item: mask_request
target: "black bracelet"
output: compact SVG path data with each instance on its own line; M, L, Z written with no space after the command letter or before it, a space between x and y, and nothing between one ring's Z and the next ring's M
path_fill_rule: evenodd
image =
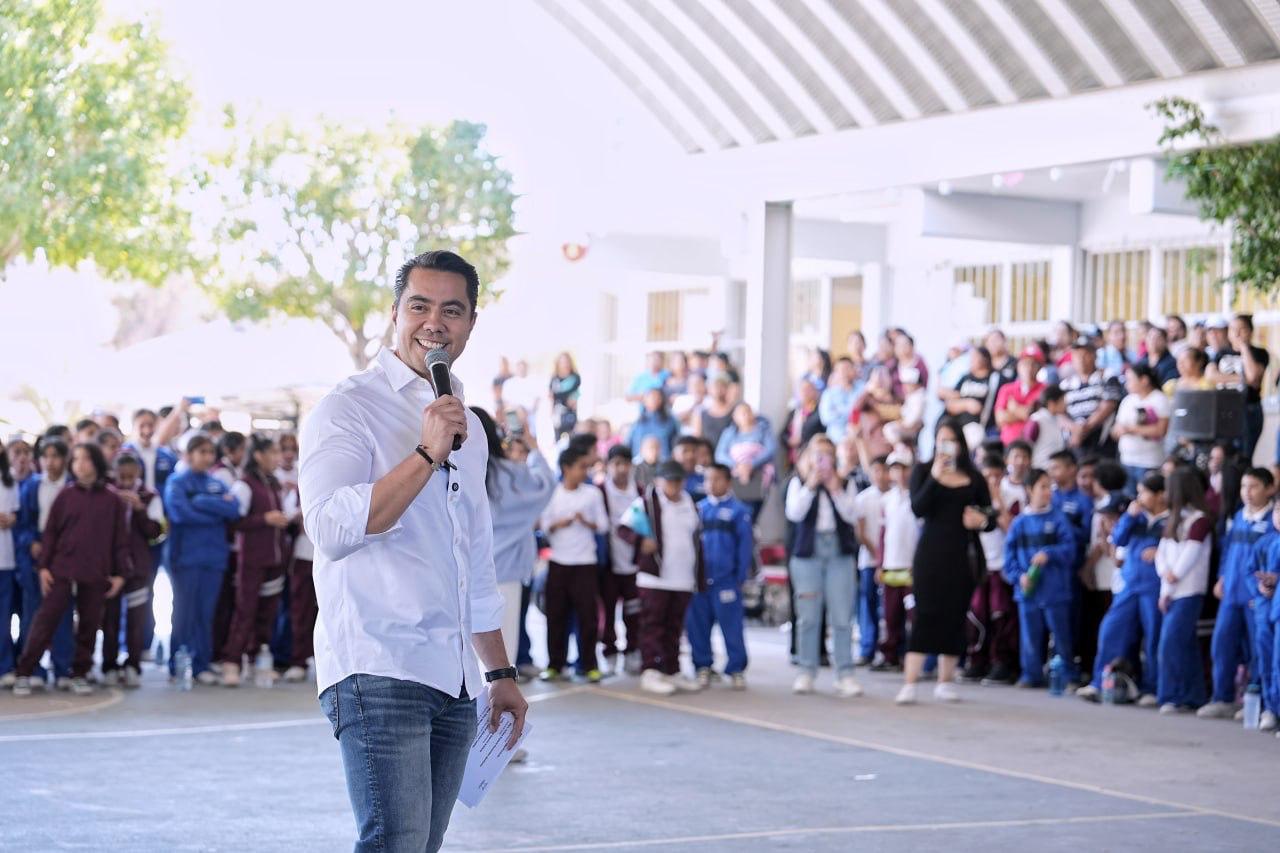
M509 678L515 680L518 678L518 670L514 667L507 667L490 671L485 673L485 677L486 683L491 683L497 680Z
M415 449L416 453L420 455L434 470L436 464L423 445L418 445Z

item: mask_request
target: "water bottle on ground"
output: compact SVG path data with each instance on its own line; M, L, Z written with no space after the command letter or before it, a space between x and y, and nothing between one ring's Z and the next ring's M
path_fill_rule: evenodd
M1049 678L1048 691L1051 696L1061 696L1064 694L1066 681L1065 662L1060 654L1055 654L1050 662L1049 669Z
M1116 678L1112 666L1107 664L1104 668L1101 681L1102 685L1101 697L1104 704L1115 704L1116 696Z
M174 672L179 688L184 691L191 691L194 685L193 662L192 657L187 647L183 644L174 655Z
M269 688L273 686L275 677L273 656L268 645L263 643L254 661L254 683L255 687Z
M166 649L163 641L157 641L156 644L154 654L154 661L157 666L162 666L167 663L167 659L165 655Z
M1261 697L1260 686L1256 684L1251 684L1245 689L1243 707L1243 725L1245 730L1258 730L1260 726L1261 706Z

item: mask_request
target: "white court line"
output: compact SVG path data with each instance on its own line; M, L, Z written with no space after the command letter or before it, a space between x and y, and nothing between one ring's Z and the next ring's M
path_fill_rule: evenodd
M1011 770L981 763L900 747L896 747L815 730L791 726L701 707L682 705L648 697L597 688L588 688L592 694L629 702L689 713L768 730L917 759L1051 785L1183 811L1188 811L1280 828L1280 821L1241 814L1116 790L1086 783L1075 782L1023 771Z
M0 743L106 739L124 739L226 733L292 728L320 724L328 725L329 721L323 716L251 723L127 730L21 734L0 736ZM531 704L588 690L584 685L554 692L536 694L525 699Z
M123 691L112 689L105 700L87 705L80 705L48 711L8 715L0 715L0 725L16 721L51 718L83 714L105 709L120 703L123 699ZM21 698L14 701L23 701Z
M900 832L929 832L974 829L991 829L1102 823L1192 817L1204 817L1203 813L1189 812L1150 812L1115 815L1006 820L900 824L891 824L770 830L712 835L673 837L669 838L574 844L499 848L510 853L549 853L556 851L600 850L758 839L837 834L885 833Z

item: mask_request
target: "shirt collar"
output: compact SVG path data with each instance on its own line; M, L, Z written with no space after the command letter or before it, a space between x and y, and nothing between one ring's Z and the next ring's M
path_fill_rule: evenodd
M1242 513L1245 521L1251 523L1259 521L1271 514L1273 510L1273 504L1270 502L1256 513L1252 513L1248 510L1247 506L1242 508Z
M397 356L395 352L388 348L384 347L375 355L375 360L382 370L392 390L398 393L410 385L416 380L421 382L431 394L435 396L434 389L429 382L414 371ZM462 384L451 371L450 377L453 395L461 399L465 399Z

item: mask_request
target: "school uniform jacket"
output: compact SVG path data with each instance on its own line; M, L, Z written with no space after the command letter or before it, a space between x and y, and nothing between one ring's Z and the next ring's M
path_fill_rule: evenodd
M169 478L166 484L164 501L166 512L171 524L166 565L207 569L225 570L228 561L229 545L227 538L228 525L240 518L239 505L233 500L228 500L229 490L223 482L207 473L199 473L188 469Z
M1121 588L1115 591L1136 595L1159 596L1160 582L1154 560L1144 560L1141 554L1150 548L1158 548L1168 517L1168 512L1153 517L1144 512L1135 517L1126 512L1117 521L1111 535L1111 541L1118 548L1123 548L1125 552L1121 568Z
M1254 545L1267 534L1275 530L1272 521L1272 508L1269 503L1258 515L1252 518L1246 517L1246 508L1242 507L1227 522L1223 538L1219 568L1219 576L1223 584L1223 605L1247 606L1258 594L1255 575Z
M1013 585L1016 601L1050 606L1070 603L1076 570L1077 541L1074 527L1064 513L1052 507L1040 513L1026 509L1012 522L1007 538L1003 573L1006 580ZM1030 594L1023 591L1020 581L1022 576L1031 570L1033 556L1044 551L1049 559L1040 569L1039 577Z
M248 487L251 495L248 512L242 517L235 520L232 525L236 541L240 567L256 569L276 567L285 565L284 530L268 525L264 518L268 512L280 511L282 502L279 492L264 480L249 474L240 481Z
M104 582L113 576L129 577L133 569L124 503L116 492L103 482L87 487L76 482L63 489L52 504L41 540L43 546L38 565L39 569L49 569L56 577L82 583Z
M702 552L710 586L739 586L746 581L753 561L753 540L751 510L743 503L730 494L718 501L708 497L697 504L702 531Z

